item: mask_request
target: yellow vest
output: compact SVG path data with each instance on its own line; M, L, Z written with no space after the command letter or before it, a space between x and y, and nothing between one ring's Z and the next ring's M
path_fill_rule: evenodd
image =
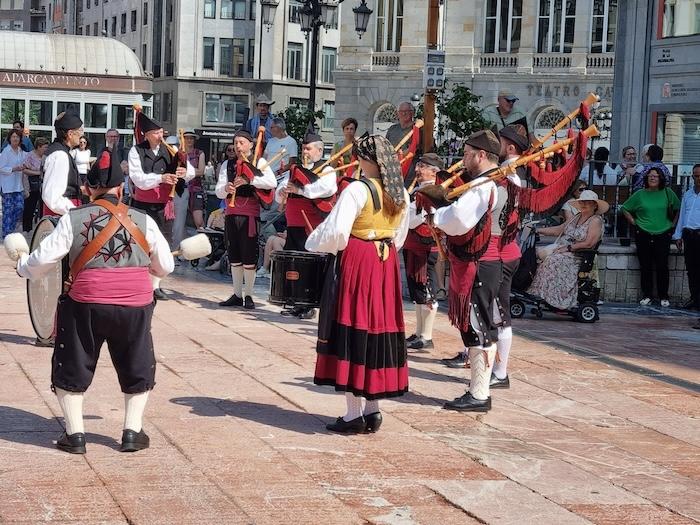
M360 214L356 219L351 230L351 235L364 240L374 240L393 239L400 225L402 214L400 213L392 217L383 213L382 192L382 187L381 183L378 179L371 178L366 179L375 186L380 197L380 206L379 210L375 210L371 192L367 187L368 198Z

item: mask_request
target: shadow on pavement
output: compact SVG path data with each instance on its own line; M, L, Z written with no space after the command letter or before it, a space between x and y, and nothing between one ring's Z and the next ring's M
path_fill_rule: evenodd
M324 416L298 411L289 410L273 405L244 401L237 401L208 397L180 397L169 400L174 404L191 407L191 413L202 417L220 417L231 416L298 433L307 434L327 433L321 422L328 418Z
M20 345L27 345L34 346L37 337L32 337L24 335L0 332L0 341Z

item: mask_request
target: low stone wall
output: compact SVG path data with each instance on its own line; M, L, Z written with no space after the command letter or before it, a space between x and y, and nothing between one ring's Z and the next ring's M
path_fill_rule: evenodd
M619 302L632 303L637 302L643 298L641 294L639 265L635 246L624 247L619 245L605 244L600 247L597 262L601 291L601 298L607 302ZM673 244L669 258L670 279L669 292L671 302L677 304L687 301L690 297L684 259L683 255L679 253Z

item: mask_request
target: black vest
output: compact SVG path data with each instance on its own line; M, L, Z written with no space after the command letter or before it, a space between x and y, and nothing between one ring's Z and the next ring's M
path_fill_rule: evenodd
M81 195L79 174L75 162L74 158L70 155L70 151L68 147L56 139L48 148L46 154L47 157L53 153L59 151L65 152L69 160L69 165L66 190L63 195L65 198L72 199L80 198ZM42 175L43 173L43 162L42 164Z
M250 197L255 195L255 187L251 184L246 184L241 186L236 189L236 196L245 198ZM237 160L235 159L231 160L229 158L227 161L227 178L228 182L233 182L237 174Z
M143 173L149 173L162 174L170 171L174 173L174 169L171 165L173 160L166 147L161 145L158 150L158 154L155 156L147 140L141 143L135 146L137 153L138 151Z

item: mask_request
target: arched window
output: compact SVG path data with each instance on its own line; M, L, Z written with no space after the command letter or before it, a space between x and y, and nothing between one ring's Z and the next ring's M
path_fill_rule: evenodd
M373 134L385 134L389 127L397 121L397 111L395 106L390 103L385 103L376 110L373 121Z
M536 129L550 130L563 119L567 116L558 108L551 107L543 110L539 113L536 119Z

